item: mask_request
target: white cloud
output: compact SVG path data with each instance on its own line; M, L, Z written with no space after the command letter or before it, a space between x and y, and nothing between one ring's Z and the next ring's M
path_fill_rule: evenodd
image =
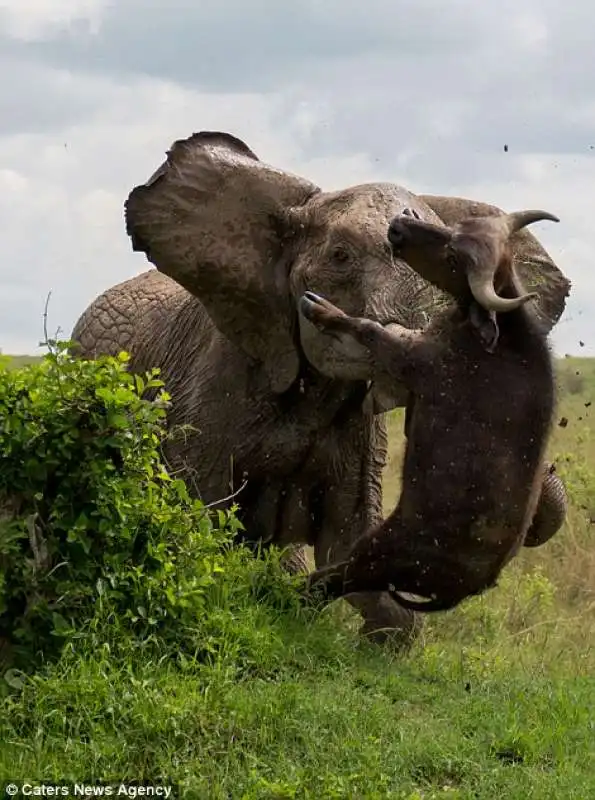
M71 29L74 24L83 25L88 32L97 33L105 9L108 5L108 0L0 0L0 26L12 37L25 41L34 41L46 38L60 31Z
M332 2L317 7L309 0L296 0L291 7L264 0L243 7L231 1L189 4L184 0L122 0L118 4L99 0L0 0L0 67L5 78L0 86L0 285L0 346L5 352L32 351L41 337L43 304L50 289L50 331L59 325L67 336L81 311L100 291L147 268L143 257L132 253L124 229L122 205L131 187L149 177L173 140L201 129L226 130L240 137L266 161L308 177L329 190L370 180L393 180L418 191L462 195L512 208L535 206L553 211L563 219L559 226L536 225L536 234L574 283L568 310L553 336L559 350L595 354L595 286L590 264L595 246L591 199L595 176L595 92L589 79L590 40L585 31L595 28L595 6L577 1L571 16L554 0L530 0L521 7L509 0L497 6L465 0L439 3L434 0L407 0L398 9L387 0Z
M59 326L67 336L81 311L100 291L149 267L143 256L133 254L123 226L123 203L132 186L148 178L173 140L194 130L196 119L201 119L201 128L231 130L247 141L264 159L293 170L304 170L314 179L328 184L339 176L351 183L376 177L365 155L305 161L291 134L291 122L283 130L274 125L275 98L245 95L213 95L190 91L164 82L141 80L122 86L106 86L94 79L89 85L95 88L102 104L87 121L45 134L10 135L0 139L0 215L9 222L0 230L0 246L4 254L0 269L1 298L0 345L4 352L31 352L42 337L42 310L48 291L52 293L49 310L50 334ZM295 121L297 131L303 131L304 118L298 114ZM75 95L81 89L72 81Z
M526 48L533 50L538 50L545 54L549 38L549 31L547 22L543 15L533 10L524 10L520 9L513 17L513 30L518 38L519 43Z

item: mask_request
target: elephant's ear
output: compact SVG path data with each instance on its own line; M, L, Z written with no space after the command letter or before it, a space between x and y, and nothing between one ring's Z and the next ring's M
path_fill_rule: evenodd
M218 329L251 357L263 363L275 393L285 391L298 376L299 356L294 341L294 316L289 293L287 260L283 258L284 237L288 234L290 208L299 206L320 190L310 182L262 163L242 141L226 133L201 132L174 143L168 152L166 160L146 183L133 189L125 204L126 228L134 250L144 252L149 261L200 299Z
M529 291L535 291L539 294L538 304L540 315L549 330L556 324L563 312L570 289L570 282L557 266L532 233L525 228L513 235L512 240L515 268L525 288ZM447 226L452 226L466 218L480 216L498 216L504 213L501 209L492 205L463 198L426 195L420 195L421 200L425 201Z

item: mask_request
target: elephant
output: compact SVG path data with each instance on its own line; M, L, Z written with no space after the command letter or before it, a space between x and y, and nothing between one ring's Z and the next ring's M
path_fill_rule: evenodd
M501 572L529 536L532 541L548 541L563 524L567 509L563 483L543 463L555 409L555 382L553 362L545 333L529 305L538 294L524 291L512 263L510 239L515 232L539 220L560 221L549 212L529 210L496 217L470 217L452 228L425 223L407 209L390 224L388 235L395 257L405 259L418 273L457 301L435 316L429 326L419 332L394 324L383 326L369 319L349 316L327 300L307 291L300 301L300 311L326 335L341 364L351 363L353 380L374 380L379 372L408 387L411 397L401 494L391 515L357 539L344 562L325 566L311 574L308 584L332 599L354 592L386 590L404 608L424 612L450 610L470 596L481 594L496 584ZM402 592L413 593L430 599L410 600ZM540 504L550 513L535 514Z
M135 252L141 252L156 267L109 289L93 301L76 323L71 338L77 351L84 359L128 350L132 372L158 367L173 401L167 420L172 432L184 424L184 436L169 438L165 452L169 468L183 475L191 491L206 502L226 506L232 492L240 508L243 542L294 548L287 567L297 571L308 569L302 545L312 546L317 567L340 559L359 535L382 518L381 476L388 448L384 412L407 404L407 391L393 383L344 380L326 339L298 311L298 300L307 289L324 295L352 315L365 315L382 324L397 323L413 329L425 325L443 297L401 260L393 258L386 234L390 220L407 206L431 224L467 216L482 205L464 199L418 196L394 183L368 183L326 193L311 181L262 162L243 141L226 132L204 131L173 142L165 160L148 180L132 189L125 203L126 229ZM362 633L377 641L410 642L419 629L419 617L399 607L386 592L353 594L348 601L363 617ZM569 282L534 237L520 235L514 247L523 276L539 263L541 315L550 328L563 312Z

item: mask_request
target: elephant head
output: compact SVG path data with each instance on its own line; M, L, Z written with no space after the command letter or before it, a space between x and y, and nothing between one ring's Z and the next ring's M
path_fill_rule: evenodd
M265 368L272 391L283 394L297 379L302 355L321 373L331 378L360 379L351 363L341 363L320 332L298 312L299 297L308 290L324 296L353 316L365 316L382 324L393 322L412 328L425 324L439 294L403 261L393 257L386 235L390 220L409 207L423 221L439 224L474 214L500 214L499 209L466 200L416 196L403 188L389 183L363 184L327 194L308 180L262 163L245 143L228 133L201 131L171 145L166 160L146 183L133 189L126 202L126 225L134 250L144 252L157 269L174 279L202 302L219 331ZM563 311L568 283L531 234L521 231L516 252L522 279L531 284L530 264L539 261L544 284L537 287L550 327ZM384 387L375 387L379 411L405 403L406 393L393 386L386 397Z
M408 206L414 208L422 219L440 224L440 220L428 206L406 190L391 184L366 184L327 194L309 181L262 163L242 141L226 133L201 132L174 143L164 162L146 184L133 188L126 203L126 225L135 251L143 251L154 265L198 297L219 330L254 360L263 365L274 393L284 393L297 378L302 354L323 375L350 379L351 372L343 373L314 327L298 313L298 299L307 289L326 295L352 315L365 315L384 324L393 320L412 327L424 323L423 307L430 305L433 290L403 262L393 260L385 234L390 220Z

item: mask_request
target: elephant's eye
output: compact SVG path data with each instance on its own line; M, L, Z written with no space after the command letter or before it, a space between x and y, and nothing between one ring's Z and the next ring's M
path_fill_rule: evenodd
M339 264L343 264L349 261L350 255L348 250L345 246L341 245L335 245L331 250L331 257L334 262Z
M451 250L447 252L446 257L447 264L454 269L458 268L459 264L459 259L454 251Z

